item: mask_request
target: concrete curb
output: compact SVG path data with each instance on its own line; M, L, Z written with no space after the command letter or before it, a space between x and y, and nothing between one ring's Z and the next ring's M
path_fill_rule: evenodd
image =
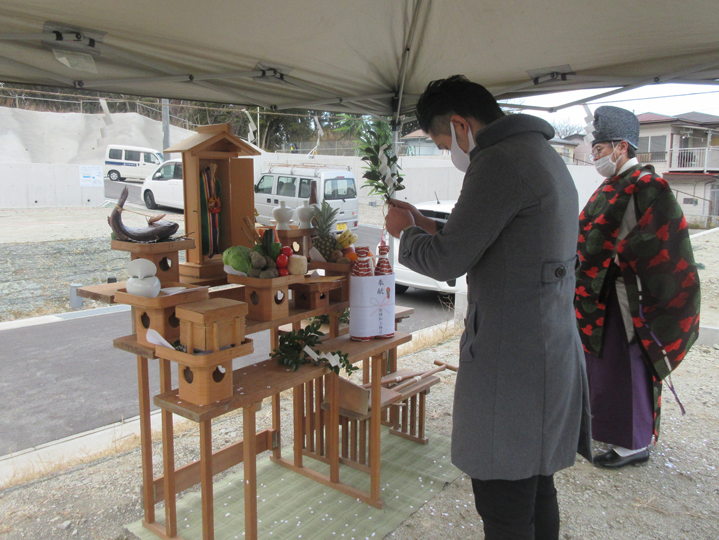
M111 449L129 437L140 434L140 416L116 423L23 450L0 457L0 487L14 479L35 473L42 475L64 467L68 467L86 459L90 460ZM161 410L156 410L151 415L151 425L153 431L161 429Z

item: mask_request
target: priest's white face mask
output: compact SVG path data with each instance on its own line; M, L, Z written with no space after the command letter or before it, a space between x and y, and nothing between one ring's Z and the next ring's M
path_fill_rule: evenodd
M599 158L594 158L594 165L598 173L605 178L609 178L615 175L617 168L617 164L620 158L613 159L616 147L612 141L612 153L606 156Z
M468 124L468 129L469 147L467 152L464 152L457 143L456 133L454 128L454 124L450 121L450 126L452 141L450 150L452 163L454 164L456 168L462 172L466 172L470 163L470 153L476 146L473 133Z

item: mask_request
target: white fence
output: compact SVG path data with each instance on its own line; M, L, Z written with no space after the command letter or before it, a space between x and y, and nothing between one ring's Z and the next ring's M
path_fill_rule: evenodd
M104 187L81 187L80 164L52 164L0 163L0 208L29 208L98 206L105 201ZM404 180L405 189L397 193L396 197L414 204L438 198L444 200L455 200L459 196L464 175L452 165L450 158L446 156L402 157L398 160ZM321 155L309 160L305 154L267 153L255 160L255 177L271 163L318 163L350 167L360 187L363 183L364 163L359 157ZM601 180L594 168L568 165L579 194L580 206L584 204ZM368 189L359 187L359 202L365 204L380 200L378 196L368 196Z
M0 209L21 208L66 207L99 206L104 202L104 187L81 187L80 169L81 165L77 164L4 163L0 163Z

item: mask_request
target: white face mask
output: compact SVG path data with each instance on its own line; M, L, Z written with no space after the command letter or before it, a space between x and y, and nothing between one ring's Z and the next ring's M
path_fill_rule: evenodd
M468 152L464 152L459 146L457 142L456 135L453 123L450 121L450 127L452 139L452 143L450 151L451 153L451 159L456 168L462 172L466 172L470 163L470 153L476 146L471 129L468 125L469 148Z
M618 158L616 161L612 161L615 148L613 143L612 145L613 150L611 154L603 157L594 161L594 165L598 173L604 177L608 178L614 176L616 173Z

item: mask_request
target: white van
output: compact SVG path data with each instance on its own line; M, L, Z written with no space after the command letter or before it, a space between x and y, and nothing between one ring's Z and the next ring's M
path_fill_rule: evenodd
M175 158L165 162L154 172L145 179L142 185L141 191L141 195L148 209L156 209L158 205L170 207L181 210L184 210L184 188L182 166L182 158Z
M122 145L108 145L105 155L104 170L104 174L109 180L114 181L129 179L142 180L154 172L157 168L164 160L163 156L159 151L149 148L138 147Z
M272 212L283 200L288 208L295 209L310 197L311 181L317 181L317 189L318 205L325 201L338 210L336 221L336 230L354 229L358 228L359 210L356 180L349 167L344 168L328 165L307 164L297 165L279 164L270 166L260 176L255 185L255 208L258 213L255 220L262 225L271 225L273 219ZM299 223L296 214L293 218L294 223Z
M395 274L395 285L397 294L403 294L409 287L438 292L444 294L467 293L467 279L465 275L447 282L440 282L411 270L398 262L399 239L392 238L392 264ZM437 200L416 204L416 208L424 215L442 223L446 222L456 203L456 200L448 201Z

